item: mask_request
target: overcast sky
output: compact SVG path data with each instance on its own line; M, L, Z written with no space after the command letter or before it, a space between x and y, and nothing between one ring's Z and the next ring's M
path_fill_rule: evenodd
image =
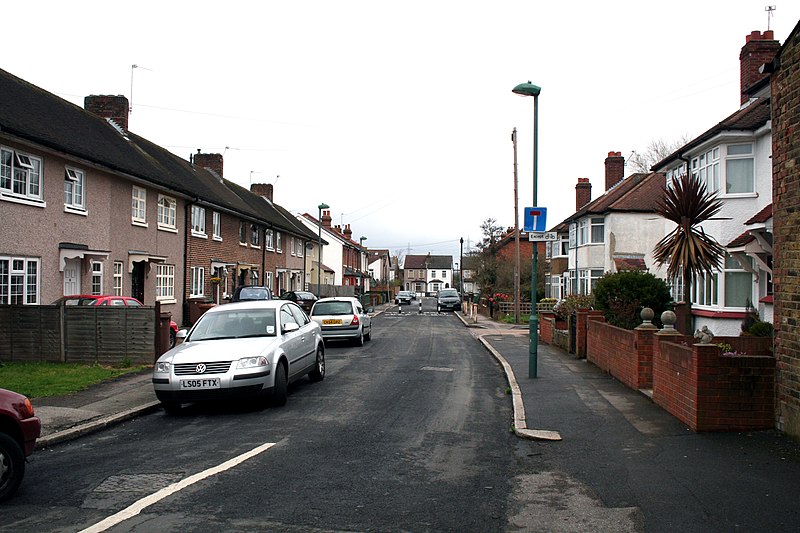
M800 3L795 0L643 1L367 1L176 1L33 1L4 3L2 68L79 106L88 94L122 94L133 98L129 129L187 159L195 151L224 153L224 176L244 186L257 182L275 183L275 201L292 212L316 214L321 201L330 205L334 224L350 224L355 238L366 236L365 246L421 254L459 255L459 238L464 238L464 251L481 239L480 222L492 217L502 226L514 225L512 129L518 128L520 209L532 205L532 158L533 100L510 93L516 84L530 80L543 88L539 100L539 205L547 208L550 228L575 211L575 185L579 177L590 178L595 199L604 189L604 160L609 151L644 151L652 139L675 140L685 135L697 136L739 108L739 52L751 30L767 30L767 4L777 7L769 24L782 44L800 18Z

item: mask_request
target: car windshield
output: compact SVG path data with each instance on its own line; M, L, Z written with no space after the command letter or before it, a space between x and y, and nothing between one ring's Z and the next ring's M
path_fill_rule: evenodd
M243 310L242 309L204 314L186 341L202 341L234 338L270 336L277 336L275 309L253 309Z
M353 311L351 303L346 301L329 301L325 302L317 302L311 313L316 316L321 315L341 315L352 314Z
M270 299L266 289L263 288L245 287L240 290L238 298L241 300L259 300Z
M458 294L456 290L452 289L445 289L440 291L440 294L439 292L440 297L458 297Z

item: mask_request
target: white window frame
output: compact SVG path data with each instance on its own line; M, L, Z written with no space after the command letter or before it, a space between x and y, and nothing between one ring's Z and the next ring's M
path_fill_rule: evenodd
M697 178L706 185L707 190L712 193L720 190L720 147L714 147L692 159L692 176Z
M91 261L91 295L99 295L103 294L103 263L100 261Z
M290 253L292 257L296 256L295 238L293 237L294 236L290 237Z
M589 224L589 239L592 244L600 244L604 243L604 232L605 228L604 221L604 217L591 217Z
M264 286L268 288L272 291L273 289L274 277L274 273L270 271L269 271L265 273L265 275Z
M271 229L267 229L265 233L265 246L267 250L274 250L274 231Z
M175 283L175 266L170 264L160 264L156 264L156 300L161 301L174 301L175 299L174 287Z
M590 229L589 220L584 218L578 222L578 246L586 245L589 241L590 235Z
M190 297L204 296L205 271L204 267L191 267L191 274Z
M121 296L123 291L123 270L124 266L122 262L113 262L113 296Z
M221 213L217 211L212 211L213 237L214 240L222 241L221 226Z
M276 252L278 253L282 253L282 236L280 231L276 231L275 233L276 237L276 244L275 242L276 248Z
M192 205L191 216L191 221L192 227L191 232L192 236L198 237L207 238L206 231L206 214L204 206Z
M64 192L64 204L65 210L71 211L76 210L81 212L85 211L85 187L86 183L85 174L82 170L70 167L65 167Z
M0 304L13 304L38 305L40 301L40 295L41 275L40 260L36 258L22 257L0 256Z
M38 202L42 201L42 172L43 164L41 158L12 149L4 146L0 146L0 197L9 196Z
M304 255L304 249L305 245L303 240L299 238L298 238L296 242L297 244L297 257L302 258Z
M746 308L748 302L753 303L753 289L754 285L753 281L752 262L752 258L746 256L746 260L750 263L751 270L747 270L737 259L727 253L723 263L724 269L724 307L729 308ZM735 280L742 280L741 283L749 289L749 294L743 302L737 302L733 303L729 301L730 296L734 292L729 289L729 284Z
M146 226L146 203L147 193L146 189L135 185L132 186L131 209L131 221L133 225Z
M257 224L253 223L250 226L250 245L256 248L260 248L260 228Z
M713 307L718 306L719 298L719 276L718 272L713 272L710 276L707 273L696 276L692 283L691 292L691 302L700 306Z
M754 151L755 147L753 142L745 142L743 143L734 143L726 145L725 172L725 189L724 194L727 196L735 196L744 195L749 196L755 194L755 155ZM750 183L745 184L749 186L749 190L731 191L730 183L728 178L729 170L729 163L743 162L741 161L750 161L751 167ZM749 152L745 153L739 153L731 154L732 148L741 147L749 146Z
M176 214L177 216L177 203L175 198L159 194L158 201L158 217L157 221L159 229L164 229L173 231L177 231Z

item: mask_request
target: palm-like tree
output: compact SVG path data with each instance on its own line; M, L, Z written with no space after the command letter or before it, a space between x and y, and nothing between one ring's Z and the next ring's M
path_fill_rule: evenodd
M655 247L653 251L655 261L660 265L668 264L667 273L669 278L674 279L680 274L683 278L683 298L685 303L690 306L690 284L696 275L713 272L720 269L726 249L712 237L704 232L698 225L716 215L723 206L716 193L710 193L704 184L695 176L684 175L667 188L663 200L657 203L656 213L677 224L676 228L661 240Z

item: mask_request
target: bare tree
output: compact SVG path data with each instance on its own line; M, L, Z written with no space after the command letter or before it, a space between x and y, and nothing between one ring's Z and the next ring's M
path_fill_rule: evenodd
M627 161L630 170L635 173L650 173L653 166L666 158L681 147L687 144L691 139L688 134L684 134L679 138L672 141L668 141L662 138L651 140L646 149L642 152L634 151Z

